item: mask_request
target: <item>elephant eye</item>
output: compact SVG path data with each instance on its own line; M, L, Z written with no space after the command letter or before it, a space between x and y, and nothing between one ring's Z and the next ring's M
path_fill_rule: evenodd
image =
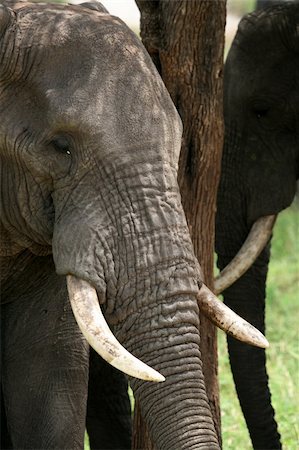
M269 109L267 108L255 108L254 110L254 114L255 114L257 118L262 119L260 118L266 117L269 111Z
M69 140L65 137L63 136L59 136L51 141L51 145L57 152L68 155L70 156L71 154L70 148L70 144Z

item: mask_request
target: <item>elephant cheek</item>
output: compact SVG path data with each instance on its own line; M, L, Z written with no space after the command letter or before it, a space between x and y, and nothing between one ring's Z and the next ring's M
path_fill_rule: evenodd
M247 198L247 223L249 226L261 217L274 214L276 215L291 205L296 193L297 185L296 180L291 172L288 174L283 175L283 173L279 174L276 179L275 176L271 182L267 176L263 175L260 176L260 181L252 182Z

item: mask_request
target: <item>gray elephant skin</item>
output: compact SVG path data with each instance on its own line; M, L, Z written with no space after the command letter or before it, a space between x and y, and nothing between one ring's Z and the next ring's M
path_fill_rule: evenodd
M216 249L218 256L218 264L221 270L231 261L241 247L255 221L263 216L277 214L292 203L296 190L296 181L299 175L299 144L298 140L299 96L298 84L299 62L299 3L295 2L253 13L243 18L225 64L224 85L225 138L222 165L222 172L219 190L216 232ZM239 343L232 338L228 338L230 362L239 399L255 449L281 449L281 444L272 406L265 363L265 351ZM270 254L269 242L252 267L236 282L224 292L225 303L247 320L264 332L265 294L266 277Z
M104 314L117 339L133 354L162 373L166 378L165 383L152 383L131 377L130 382L156 446L160 449L219 449L205 390L199 346L198 307L196 297L201 281L182 207L176 178L182 129L179 117L161 80L138 38L118 19L101 10L96 11L80 6L22 4L13 9L3 5L0 10L0 89L1 209L2 389L4 409L12 447L18 449L83 449L89 379L100 383L96 372L103 373L99 409L105 424L103 442L96 448L129 448L129 437L109 447L115 433L129 432L129 408L125 392L126 384L121 374L112 368L112 374L98 359L89 377L89 348L74 318L68 298L65 277L70 275L86 282L96 290ZM116 429L109 430L109 406L104 404L105 391L112 377L120 387L121 395L115 390L107 394L116 402L115 412L122 423ZM88 406L87 421L97 420L92 404Z

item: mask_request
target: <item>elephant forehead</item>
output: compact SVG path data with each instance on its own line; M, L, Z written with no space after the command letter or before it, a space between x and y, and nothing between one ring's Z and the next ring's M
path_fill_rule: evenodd
M19 12L19 34L17 44L19 48L18 63L32 66L29 76L29 82L36 97L46 101L49 110L56 117L63 114L68 122L80 111L81 115L80 121L85 118L92 126L95 122L89 118L130 115L133 120L144 121L150 117L162 119L164 111L173 116L174 109L167 92L149 56L136 36L118 19L107 14L72 7L42 6L38 8L29 8L25 15L26 7ZM18 72L28 74L27 67L20 67Z
M54 79L57 84L65 84L65 78L74 78L83 82L95 75L99 77L104 76L108 72L119 72L119 75L123 75L129 70L142 73L147 76L153 76L153 67L149 63L149 57L139 40L134 34L120 19L101 12L88 10L81 7L37 4L17 10L16 23L7 30L2 48L7 49L9 60L13 69L12 78L19 79L26 75L37 72L39 76L46 72L49 85ZM8 45L14 40L14 45Z
M8 83L16 96L16 86L22 85L22 89L18 94L29 108L40 111L43 121L51 130L84 132L94 136L105 135L109 144L122 147L154 139L162 143L171 142L176 160L180 149L181 128L180 120L168 93L148 54L135 34L120 20L108 14L88 10L79 6L33 5L17 10L17 28L7 31L7 42L14 37L15 44L13 53L6 56L13 71Z
M281 53L291 52L294 56L299 54L299 6L298 2L285 2L287 3L274 6L266 13L261 9L245 16L240 22L237 33L233 45L241 48L240 56L248 54L253 59L254 63L264 64L268 60L273 60Z
M78 5L67 5L44 3L35 3L21 2L15 5L14 8L18 25L22 32L31 32L35 34L39 33L41 38L45 37L45 41L58 42L68 38L70 34L74 34L76 31L82 35L85 34L89 35L100 30L102 30L110 24L115 27L116 24L125 26L121 20L114 16L112 16L103 10L99 11L92 10ZM57 33L55 36L50 34L54 29ZM32 25L35 25L32 29Z
M117 131L124 138L128 133L132 134L138 128L139 138L149 136L154 131L163 134L167 131L169 116L175 118L171 103L162 99L158 92L154 90L148 79L139 74L125 76L118 72L111 72L105 76L96 69L90 71L88 77L79 80L65 79L65 83L48 85L41 93L41 97L45 96L45 102L47 106L47 118L50 126L55 127L83 129L87 132L100 131L113 132Z
M131 64L144 70L148 69L148 63L143 63L144 58L148 59L145 51L139 40L129 28L118 18L102 12L88 10L79 6L67 6L38 4L17 10L17 25L14 30L10 30L10 38L15 37L15 50L21 54L29 50L34 54L37 61L44 57L53 57L53 53L57 53L60 64L62 61L61 57L65 56L63 67L73 59L78 61L77 69L82 60L84 63L82 69L88 60L96 59L99 66L102 60L102 69L106 68L108 59L110 66L118 66L122 64ZM57 63L55 59L49 61L49 65Z

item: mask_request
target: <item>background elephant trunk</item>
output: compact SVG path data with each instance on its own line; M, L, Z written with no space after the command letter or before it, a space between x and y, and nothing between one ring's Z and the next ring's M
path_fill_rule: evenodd
M186 449L192 449L207 448L207 441L210 449L219 449L218 443L207 399L203 377L201 358L199 347L198 320L198 309L192 296L178 294L168 298L160 299L156 305L144 308L136 314L135 318L131 316L120 326L115 327L116 334L120 340L124 339L126 348L149 364L156 368L166 377L166 381L162 383L150 383L135 379L131 379L130 383L141 408L142 414L148 425L151 434L157 448L171 450L175 448Z
M243 413L248 427L253 445L255 449L281 449L280 436L277 430L277 426L274 416L274 411L271 405L271 395L268 383L268 377L266 369L266 359L265 350L255 348L246 344L242 344L233 339L228 337L228 345L230 361L235 384ZM265 327L264 319L265 309L265 288L269 251L268 247L254 265L246 274L231 287L227 290L224 296L225 302L242 316L251 321L258 329L264 333Z
M266 369L266 359L265 350L241 343L228 336L227 338L230 362L234 380L239 400L250 434L254 449L272 450L281 448L280 437L274 415L274 411L271 404L271 395L268 384L268 377ZM238 314L260 330L264 335L265 329L265 297L266 281L270 252L270 242L249 270L231 286L224 291L224 302ZM218 266L222 271L232 259L237 251L241 246L246 237L246 225L241 231L240 226L243 221L239 218L226 217L227 223L223 223L224 212L220 202L218 211L217 226L217 240Z

